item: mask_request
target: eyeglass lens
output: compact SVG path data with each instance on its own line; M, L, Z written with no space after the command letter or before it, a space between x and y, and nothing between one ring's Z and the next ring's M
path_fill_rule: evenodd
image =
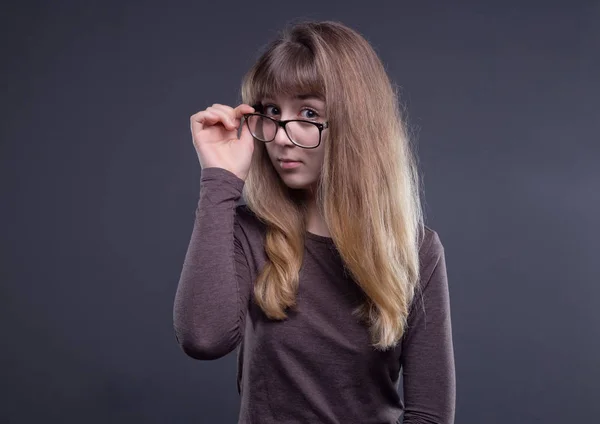
M293 121L287 123L285 129L290 139L294 142L304 147L314 147L318 145L320 135L318 127L310 122ZM248 124L252 134L256 138L264 142L268 142L274 139L278 126L274 121L264 117L256 115L248 116Z

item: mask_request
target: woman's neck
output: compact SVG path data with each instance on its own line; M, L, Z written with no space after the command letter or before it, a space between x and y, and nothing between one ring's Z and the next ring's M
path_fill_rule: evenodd
M308 199L307 204L306 229L309 232L318 235L326 237L331 237L323 216L320 213L317 207L314 196L313 196Z

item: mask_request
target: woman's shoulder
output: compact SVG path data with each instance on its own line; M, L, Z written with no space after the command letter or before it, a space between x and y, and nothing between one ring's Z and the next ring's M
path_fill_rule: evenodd
M250 225L259 226L263 224L252 210L248 206L247 204L239 202L236 206L236 216L239 221L246 223Z
M423 267L427 267L432 263L436 263L444 252L444 247L437 231L426 225L425 225L422 239L419 251L419 255L420 261Z
M237 228L250 240L262 241L266 227L266 226L245 203L236 204L235 223Z

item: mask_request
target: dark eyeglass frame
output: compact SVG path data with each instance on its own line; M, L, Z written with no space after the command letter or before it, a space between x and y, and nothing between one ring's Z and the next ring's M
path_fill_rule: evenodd
M260 113L249 113L242 116L251 134L253 135L248 122L248 118L251 116L259 116L268 119L272 121L277 125L275 133L272 139L267 141L260 139L259 140L266 143L271 142L274 140L280 127L282 127L288 138L293 144L301 148L308 149L313 149L318 147L321 143L323 130L329 128L329 122L327 121L322 123L306 120L298 119L282 120L278 120L274 118L264 114ZM319 131L319 140L317 146L309 147L303 146L299 144L292 139L287 131L286 125L290 122L299 122L308 123L313 125L317 127ZM241 134L241 128L243 127L243 123L239 126L238 140Z

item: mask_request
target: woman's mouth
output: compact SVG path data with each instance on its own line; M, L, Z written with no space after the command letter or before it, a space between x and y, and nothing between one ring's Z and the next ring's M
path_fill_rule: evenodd
M281 161L280 159L279 163L282 169L293 169L299 167L302 162L296 161Z

